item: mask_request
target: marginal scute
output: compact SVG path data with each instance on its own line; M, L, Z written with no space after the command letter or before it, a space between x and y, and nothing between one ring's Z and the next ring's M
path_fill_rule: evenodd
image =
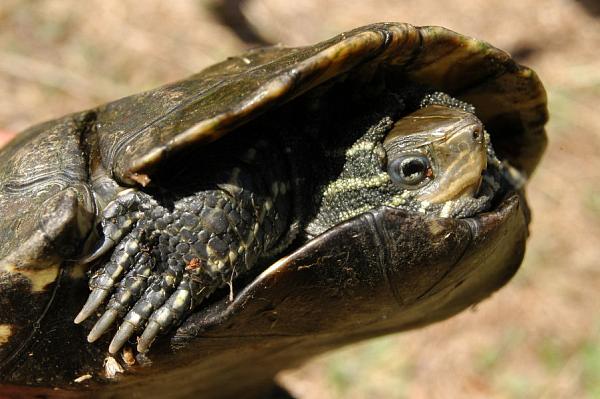
M50 285L57 279L60 268L60 264L50 264L52 265L47 265L43 268L39 269L25 268L20 268L8 266L3 270L12 273L19 274L28 280L30 284L30 292L33 293L43 292L47 290Z
M20 268L41 269L54 266L66 257L73 256L80 248L91 227L93 215L93 201L86 184L87 174L85 158L81 150L81 139L82 131L88 122L90 113L83 112L39 125L29 129L18 136L17 140L0 152L0 161L3 171L0 175L0 213L3 225L0 231L0 270L7 270L13 267Z
M0 270L20 272L31 277L35 272L54 267L62 262L65 257L73 256L81 248L83 239L91 227L92 215L80 206L76 188L67 188L37 206L38 208L34 215L28 215L30 226L29 235L6 245L7 249L14 245L13 250L0 260ZM43 276L49 276L46 272ZM34 286L40 285L34 282Z
M12 330L13 328L11 324L0 324L0 347L4 344L8 343L12 335Z

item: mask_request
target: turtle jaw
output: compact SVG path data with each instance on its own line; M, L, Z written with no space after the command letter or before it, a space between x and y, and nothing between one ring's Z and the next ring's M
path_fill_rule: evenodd
M430 183L422 189L421 193L416 196L418 201L438 204L461 199L475 197L480 187L482 180L482 175L487 166L487 148L484 138L483 127L480 121L470 120L458 129L447 135L446 139L430 144L435 164L434 177Z

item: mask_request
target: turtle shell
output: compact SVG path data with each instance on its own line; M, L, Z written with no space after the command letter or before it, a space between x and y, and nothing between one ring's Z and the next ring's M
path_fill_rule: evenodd
M545 147L544 125L547 120L546 97L542 84L531 69L518 65L508 54L484 42L460 35L441 27L415 27L407 24L389 23L362 27L312 46L297 48L273 47L255 50L228 59L182 81L107 105L99 110L99 136L105 164L120 181L132 184L140 181L172 153L195 143L210 143L244 123L328 81L349 74L351 79L366 80L375 68L385 68L394 77L424 84L475 105L478 116L492 135L497 152L514 166L530 174L536 166Z
M417 27L400 23L384 23L361 27L312 46L296 48L275 47L253 50L210 67L190 78L31 128L0 152L0 220L13 228L0 233L0 382L93 390L101 387L104 353L85 339L86 330L71 324L88 291L76 258L91 228L93 216L88 210L86 165L98 163L123 185L146 185L175 152L207 145L255 118L268 118L273 110L304 95L328 89L329 83L342 79L356 83L356 87L366 89L375 71L383 71L388 79L424 84L472 104L492 137L498 155L529 176L535 168L545 148L546 97L543 86L533 71L518 64L506 53L482 42L439 27ZM521 193L508 196L491 211L468 219L432 219L383 206L334 227L268 267L230 302L223 300L206 307L189 317L177 331L152 347L152 366L132 366L127 374L102 392L126 395L131 389L178 398L200 392L206 397L224 397L264 391L278 370L295 365L313 355L358 340L421 326L449 317L486 297L506 283L517 270L524 253L528 219L524 197ZM56 170L67 170L55 184L39 184ZM87 372L94 377L81 385L72 381ZM16 203L20 210L18 218L6 211ZM34 176L25 185L19 176ZM34 167L34 174L22 171Z

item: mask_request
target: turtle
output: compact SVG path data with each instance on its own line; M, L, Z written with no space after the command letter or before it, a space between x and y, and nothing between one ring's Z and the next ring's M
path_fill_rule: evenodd
M359 339L420 326L451 316L486 297L506 283L516 271L523 257L529 214L524 195L525 185L545 148L546 96L538 75L489 44L439 27L417 27L402 23L381 23L361 27L308 47L290 48L279 46L255 49L207 68L186 79L32 127L0 151L0 219L5 227L0 234L0 379L3 383L86 389L125 395L133 387L149 393L184 397L195 391L218 398L264 391L276 372L315 354ZM114 377L126 367L127 376Z

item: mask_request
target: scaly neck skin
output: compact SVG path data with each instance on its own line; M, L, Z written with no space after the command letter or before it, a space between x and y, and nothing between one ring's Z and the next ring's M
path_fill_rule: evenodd
M391 96L387 106L373 110L370 125L363 125L360 137L346 149L337 150L338 155L343 157L341 172L320 189L320 207L306 229L309 235L316 236L334 225L375 207L386 205L433 216L452 217L466 217L486 209L490 204L493 192L477 197L487 162L487 145L482 124L469 110L469 106L442 94L432 97L437 100L450 102L452 106L430 104L392 122L394 112L393 103L398 100ZM359 118L354 125L361 126Z

